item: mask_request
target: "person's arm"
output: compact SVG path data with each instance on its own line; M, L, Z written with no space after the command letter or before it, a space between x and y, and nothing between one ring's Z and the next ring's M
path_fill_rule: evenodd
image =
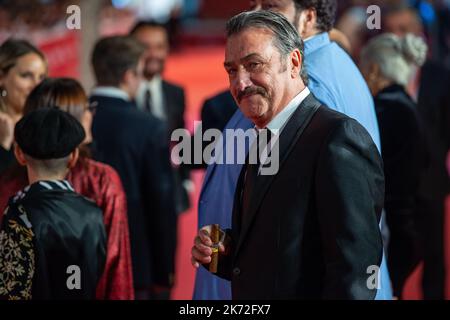
M337 125L322 148L316 171L316 202L325 266L325 273L323 287L323 299L374 299L376 292L375 288L368 288L374 283L369 279L373 272L370 268L377 268L381 265L383 248L381 235L378 225L384 199L384 177L381 159L375 145L367 132L359 123L352 119L346 119Z
M105 187L102 189L103 195L102 207L105 227L108 236L106 261L104 271L97 286L96 299L121 300L134 300L134 295L132 267L127 211L126 198L121 181L116 171L112 168L108 166L102 178L101 184Z
M382 138L384 169L386 180L385 204L386 220L389 230L388 267L391 278L394 295L401 297L404 282L420 261L420 245L418 241L419 236L415 220L415 199L419 182L424 166L421 142L423 139L418 121L412 109L407 107L403 108L387 105L383 112L378 114Z
M0 300L30 300L32 297L32 282L35 271L35 258L33 242L34 235L32 231L31 226L27 226L23 220L14 212L12 208L8 208L3 220L0 232L0 273L2 277L0 280Z
M193 184L191 180L191 175L190 173L191 169L189 166L181 165L178 169L182 184L189 198L189 192L190 194L191 190L192 192ZM186 127L185 118L186 102L184 89L180 88L180 94L179 92L180 98L179 97L180 105L180 114L177 126L177 128L181 128L185 129Z
M158 121L147 133L147 143L145 147L143 163L143 199L145 203L145 208L148 219L148 226L152 258L153 266L152 264L153 280L158 289L162 287L169 289L173 284L177 229L177 217L175 207L173 172L170 161L168 140L166 134L166 129L162 122Z

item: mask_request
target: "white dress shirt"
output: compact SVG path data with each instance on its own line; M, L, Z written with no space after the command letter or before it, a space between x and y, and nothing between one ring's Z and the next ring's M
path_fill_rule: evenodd
M116 87L108 86L101 86L94 88L91 93L91 95L106 96L106 97L117 98L122 99L126 101L131 101L131 100L128 94L124 91L123 90Z
M167 116L166 111L164 108L163 94L162 85L162 80L159 75L155 75L150 81L143 81L140 86L137 93L136 100L137 107L141 110L146 111L145 102L145 94L147 90L149 90L151 99L152 114L156 117L162 120L165 120Z

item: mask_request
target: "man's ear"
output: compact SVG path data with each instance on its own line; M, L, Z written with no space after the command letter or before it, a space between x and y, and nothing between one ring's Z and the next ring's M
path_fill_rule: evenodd
M20 165L25 166L26 166L27 162L25 155L21 149L16 142L15 144L14 142L14 153L17 160Z
M301 53L299 49L296 49L292 51L290 56L291 60L291 78L294 78L292 79L299 77L300 72L303 64L303 59Z
M317 13L315 9L314 8L310 8L301 11L299 21L299 26L300 36L304 39L310 36L315 32L317 20Z
M79 157L79 149L77 148L69 155L68 168L69 169L73 168L76 164Z
M133 81L133 77L135 77L134 71L131 69L129 69L125 71L122 77L122 79L119 85L119 88L128 93L129 93L129 84Z
M127 84L129 83L132 76L133 70L131 69L129 69L125 71L122 78L122 84L126 85Z

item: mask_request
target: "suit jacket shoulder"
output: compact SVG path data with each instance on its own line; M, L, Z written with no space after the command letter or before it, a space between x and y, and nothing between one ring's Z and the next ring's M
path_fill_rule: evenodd
M165 88L169 90L184 94L184 88L180 85L164 80L162 80L162 83Z

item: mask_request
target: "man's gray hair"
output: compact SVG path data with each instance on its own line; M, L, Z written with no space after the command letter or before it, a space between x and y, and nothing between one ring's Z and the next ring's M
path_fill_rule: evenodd
M373 38L363 49L361 53L361 59L362 63L376 63L379 67L382 75L386 78L400 85L406 86L410 80L413 73L414 67L421 67L425 61L428 48L423 39L410 33L401 38L394 34L390 33L385 33Z
M305 66L304 45L295 27L282 15L278 13L264 10L260 11L251 11L243 12L233 17L227 22L226 27L227 37L228 37L241 32L249 28L258 28L271 30L274 36L274 45L277 47L281 54L285 56L291 53L294 49L298 49L300 51L302 58L302 65L300 74L306 86L307 85L308 79Z

